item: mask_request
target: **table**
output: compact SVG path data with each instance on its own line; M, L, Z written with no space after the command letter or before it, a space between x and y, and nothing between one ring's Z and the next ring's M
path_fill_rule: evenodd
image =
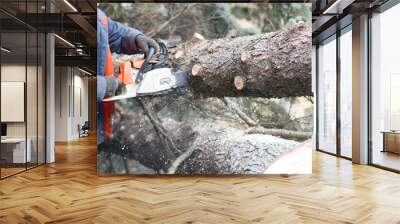
M382 152L390 152L398 154L400 154L400 131L384 131L380 133L383 133L383 148Z
M25 138L4 138L6 139L1 139L1 148L2 152L1 153L2 159L6 159L6 163L12 163L16 164L21 163L31 162L31 139L27 138L25 143ZM28 142L27 146L25 152L25 148L26 142Z

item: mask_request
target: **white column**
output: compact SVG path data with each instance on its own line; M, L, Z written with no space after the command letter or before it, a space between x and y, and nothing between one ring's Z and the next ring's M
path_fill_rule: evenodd
M51 163L55 161L55 147L54 143L55 123L55 51L54 34L47 34L46 39L47 50L46 55L46 61L47 65L46 70L46 112L47 117L46 118L46 146L47 144L46 153L46 163Z
M316 79L316 72L317 74L316 67L316 46L314 45L312 45L312 89L314 101L314 105L313 114L314 114L313 119L313 134L312 139L313 145L313 149L316 149L317 145L316 147L316 124L317 126L316 119L317 107L316 96L317 92L316 91L316 84L317 86Z
M352 159L354 163L363 164L368 164L368 38L368 15L361 15L361 16L353 20L352 27L353 34L352 35L352 71L353 75L352 86L352 92L353 96L352 105Z

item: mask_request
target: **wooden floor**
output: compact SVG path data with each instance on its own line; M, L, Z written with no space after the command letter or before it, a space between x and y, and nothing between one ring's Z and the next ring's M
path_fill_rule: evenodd
M400 170L400 155L398 154L393 153L389 152L382 152L379 150L374 150L373 155L373 160L374 164L375 164L393 169L398 170Z
M6 168L2 167L4 168L1 168L1 172L2 178L5 177L21 172L25 171L26 170L25 167L21 168L20 167L14 168L15 167Z
M57 146L57 163L40 167L0 181L0 223L167 223L320 223L400 223L400 175L372 167L353 165L347 160L339 159L322 153L314 152L313 175L268 176L192 177L158 177L112 176L100 177L96 175L96 147L94 138L86 138L85 140Z

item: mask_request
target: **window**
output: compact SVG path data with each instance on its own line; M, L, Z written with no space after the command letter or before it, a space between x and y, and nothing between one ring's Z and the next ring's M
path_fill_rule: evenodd
M399 101L400 93L400 65L399 61L400 43L399 45L400 34L396 28L400 19L400 5L397 5L384 12L373 16L371 20L372 37L371 56L372 61L371 82L371 96L370 100L371 108L370 114L371 124L371 133L372 147L371 160L373 164L397 170L400 170L400 105Z
M2 137L0 147L0 178L4 178L11 175L18 173L45 163L45 70L44 68L46 55L45 52L45 35L22 21L13 17L13 13L9 14L1 12L0 16L4 20L0 24L0 45L1 49L0 66L0 87L1 93L0 102ZM41 12L44 1L36 1L32 2L22 1L2 1L2 5L22 18L29 13L36 13Z
M318 149L324 151L332 153L336 153L336 39L335 41L336 36L333 36L319 46L318 51L318 114L319 118L318 127Z
M342 31L340 38L340 123L340 154L345 157L352 158L352 38L351 25Z

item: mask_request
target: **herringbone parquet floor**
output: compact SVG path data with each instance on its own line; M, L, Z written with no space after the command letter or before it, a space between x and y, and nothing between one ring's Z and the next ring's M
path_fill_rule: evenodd
M283 223L400 223L400 175L368 166L353 165L348 161L317 152L314 153L313 175L217 177L159 177L113 176L100 177L96 175L96 147L94 138L87 138L82 141L57 145L57 163L40 167L10 178L0 181L0 223L153 223Z

